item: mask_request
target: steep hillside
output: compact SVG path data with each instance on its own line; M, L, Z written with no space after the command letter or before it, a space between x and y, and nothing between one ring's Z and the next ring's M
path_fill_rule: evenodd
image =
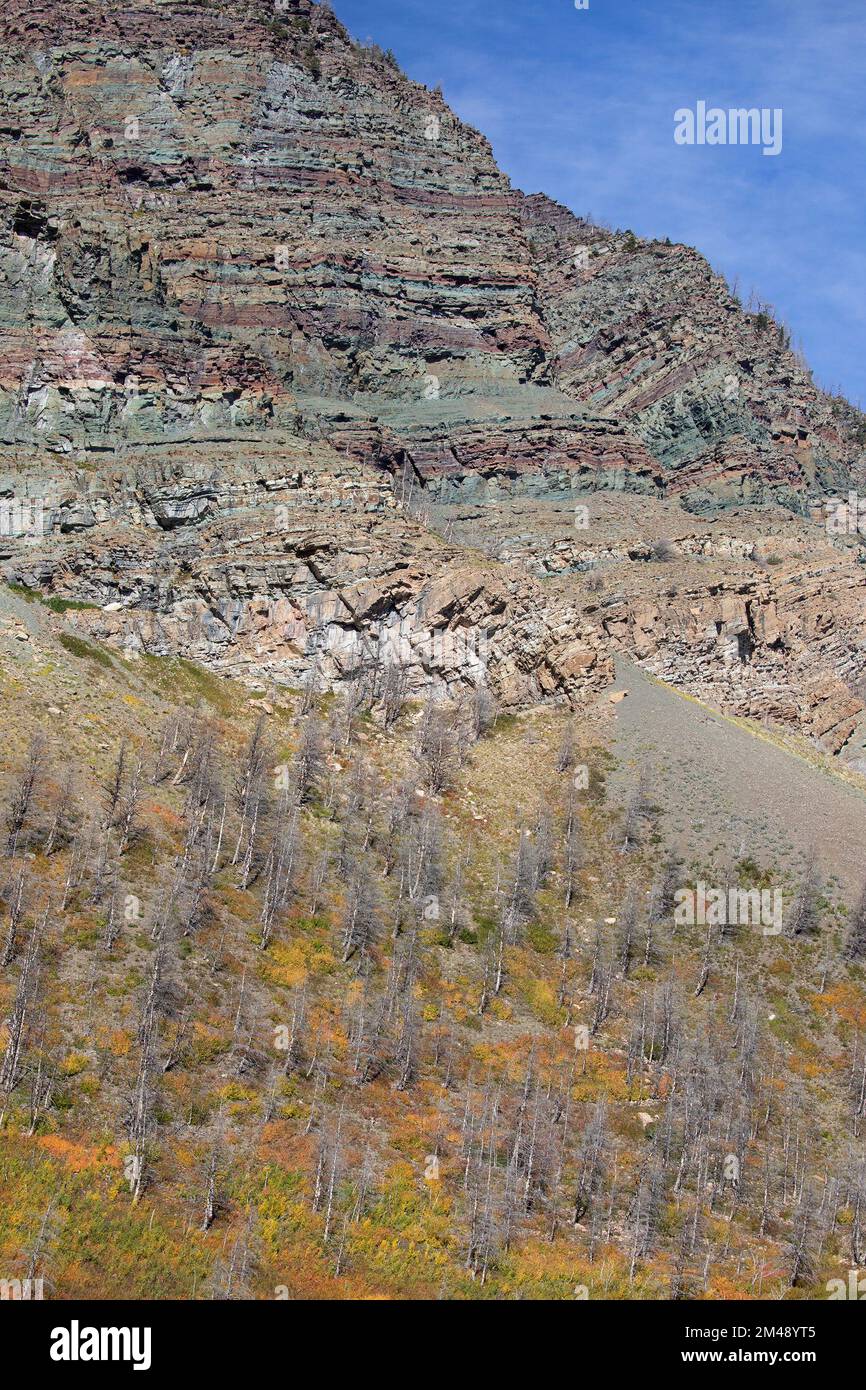
M7 749L0 792L0 1279L41 1277L59 1298L802 1298L865 1259L866 909L856 851L866 803L866 574L861 536L827 528L828 507L862 476L866 420L818 389L765 308L745 309L695 250L610 231L511 187L482 136L312 0L61 4L9 0L0 24L0 681ZM676 912L708 886L733 906L723 920Z
M0 853L0 1266L6 1279L42 1278L49 1298L823 1298L826 1282L863 1262L866 1179L861 1148L866 929L834 881L836 814L844 794L828 770L760 743L757 734L717 720L728 779L708 795L710 734L689 736L684 766L670 766L679 743L657 737L669 692L645 728L604 698L573 722L562 712L499 719L484 701L453 707L407 702L391 687L312 699L250 692L187 661L119 655L75 636L67 618L26 593L0 599L0 684L7 734L20 750L0 782L5 827ZM790 845L790 827L755 813L731 852L716 839L736 801L736 767L761 775L774 767L780 790L807 797L824 836L811 863ZM674 892L700 882L781 896L782 920L706 928L673 915Z

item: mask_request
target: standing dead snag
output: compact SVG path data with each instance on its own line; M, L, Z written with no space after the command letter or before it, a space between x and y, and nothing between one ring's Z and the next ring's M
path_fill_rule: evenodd
M628 892L619 914L618 920L617 963L622 976L627 979L630 974L633 961L638 913L636 896L633 887Z
M629 1222L632 1231L629 1279L633 1283L638 1264L644 1261L652 1252L657 1236L664 1191L664 1172L662 1166L648 1161L640 1178L637 1191L629 1213Z
M400 861L400 897L407 897L412 905L429 921L439 921L439 894L443 878L442 861L442 825L438 808L433 804L425 804L420 816L410 818L403 839Z
M330 1237L336 1182L341 1163L341 1135L343 1120L343 1110L341 1105L335 1133L331 1147L330 1175L328 1182L323 1235L323 1245L327 1245Z
M113 827L116 821L123 791L125 780L126 758L126 743L124 739L121 743L111 776L103 788L103 799L104 821L106 827Z
M37 1273L45 1268L45 1257L57 1238L56 1220L54 1215L57 1202L56 1192L50 1198L41 1219L39 1227L26 1252L26 1260L25 1279L30 1282L40 1278L48 1282L44 1273Z
M576 765L576 740L574 724L570 721L564 732L558 749L555 761L555 768L558 773L562 774L571 770Z
M35 1064L31 1058L31 1071L28 1137L32 1137L42 1116L51 1106L54 1095L55 1079L55 1063L46 1050L46 1030L43 1022L36 1050Z
M306 981L300 992L295 991L293 998L292 1017L285 1049L284 1075L288 1076L302 1067L304 1059L304 1044L306 1037L307 1013Z
M257 1264L256 1242L254 1238L255 1224L254 1210L248 1210L247 1220L243 1231L231 1244L228 1255L224 1254L215 1267L212 1296L213 1300L247 1300L252 1298L251 1283Z
M296 890L301 848L297 805L290 810L284 802L281 814L281 821L278 827L266 861L265 870L265 885L260 918L261 924L260 949L266 950L271 942L274 930L284 913Z
M425 705L420 722L413 753L422 771L428 789L434 794L441 793L449 787L455 775L459 759L456 729L451 711L435 703L431 696Z
M847 936L843 949L843 956L850 961L862 961L866 956L866 886L865 884L859 899L851 915Z
M351 874L343 916L342 951L342 962L347 962L358 952L363 964L376 937L378 925L378 904L374 888L364 865L359 863Z
M592 971L589 986L589 993L595 1000L595 1008L590 1028L590 1035L595 1037L610 1013L613 978L613 969L606 952L601 926L596 924L596 940Z
M808 1188L801 1196L794 1216L792 1234L788 1251L788 1264L790 1287L796 1288L809 1284L814 1280L817 1262L817 1253L820 1243L818 1236L818 1223L814 1193Z
M641 768L637 783L627 803L621 832L622 836L620 852L624 854L635 849L640 845L646 823L651 813L651 806L649 798L649 778L646 768Z
M809 853L803 877L790 913L788 924L788 933L794 937L810 936L816 933L820 925L820 911L821 879L814 850Z
M602 1181L608 1142L606 1103L601 1099L596 1105L582 1137L579 1149L577 1173L572 1219L574 1225L580 1223L589 1210Z
M407 674L404 668L388 662L384 667L379 694L379 704L383 729L390 730L401 715L407 696L408 688Z
M54 812L42 852L47 856L66 847L73 839L77 816L75 801L75 783L72 769L68 768L65 774L54 807Z
M703 957L698 981L694 990L694 997L700 997L709 982L710 974L715 954L716 940L718 932L710 921L706 927Z
M510 947L518 942L522 928L530 919L535 908L535 895L546 870L544 861L546 846L539 841L534 841L529 831L524 827L519 833L517 847L513 856L500 916L506 942Z
M21 835L31 809L34 793L44 754L44 739L38 734L32 738L24 768L13 792L12 800L6 818L7 839L6 850L7 857L14 857L18 850Z
M21 923L23 907L25 876L22 868L13 880L8 891L9 901L9 915L2 953L0 953L0 968L5 968L12 962L17 949L18 931Z
M487 685L479 684L475 689L469 704L468 720L470 736L475 743L494 727L498 716L498 705L495 697Z
M31 931L10 1017L7 1022L8 1032L7 1044L0 1069L0 1092L3 1096L3 1103L0 1112L0 1130L4 1125L12 1094L21 1077L21 1068L31 1016L35 1008L38 987L41 941L47 923L48 909Z
M125 788L118 811L117 821L119 840L118 852L121 856L126 853L138 833L137 817L139 808L142 773L142 760L139 756L135 762L128 786Z
M411 1084L414 1079L418 1041L418 1024L411 978L405 992L399 1037L395 1057L398 1073L398 1077L395 1083L395 1089L399 1092L405 1091Z
M246 888L249 881L257 833L265 791L264 786L269 754L264 732L264 721L261 717L256 725L245 753L235 791L236 803L240 818L239 830L231 863L234 867L241 859L242 850L247 846L242 863L241 887Z
M208 1165L203 1218L201 1228L204 1232L209 1230L216 1216L218 1207L217 1192L218 1147L215 1143L210 1154Z
M164 946L160 945L157 950L147 996L143 1008L138 1032L139 1062L128 1122L128 1130L132 1153L127 1174L135 1206L139 1201L147 1182L147 1147L153 1130L156 1100L155 1079L157 1068L158 1001L164 962Z
M304 721L293 765L294 794L297 805L306 805L316 797L320 791L325 770L325 759L323 739L320 721L313 715L308 715Z
M563 899L565 908L569 909L573 904L577 888L579 872L583 866L585 857L577 796L573 786L569 792L565 808L565 820L562 839L563 885Z

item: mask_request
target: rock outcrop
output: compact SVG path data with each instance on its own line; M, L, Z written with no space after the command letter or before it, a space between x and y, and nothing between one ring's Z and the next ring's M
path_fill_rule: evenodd
M746 311L696 251L594 227L541 196L524 197L497 168L488 142L378 50L354 43L327 7L307 0L231 0L218 4L165 0L67 5L10 0L0 26L0 494L40 501L39 528L8 528L2 542L6 579L82 605L67 620L129 653L174 651L261 682L337 684L392 662L404 666L409 690L455 692L488 681L509 708L544 698L581 700L605 685L617 649L724 705L792 722L837 749L849 742L861 707L863 583L857 541L833 547L809 513L858 474L866 428L858 411L821 393L766 310ZM767 514L788 510L792 545L822 558L774 569L761 561ZM561 517L593 500L586 532L561 534ZM602 496L622 518L617 534L597 523ZM601 573L610 590L602 603L592 581ZM647 524L630 531L637 498ZM663 585L682 566L675 596Z

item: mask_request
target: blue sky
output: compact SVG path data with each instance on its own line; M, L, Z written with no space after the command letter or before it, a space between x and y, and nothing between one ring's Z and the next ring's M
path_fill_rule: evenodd
M411 78L442 89L454 111L488 135L501 168L526 192L543 191L577 211L640 234L693 244L747 297L752 288L787 323L822 385L841 390L866 407L866 0L590 0L590 9L577 11L573 0L332 0L335 11L356 38L389 47ZM783 151L774 159L753 146L681 146L673 141L675 111L703 100L710 106L783 109Z

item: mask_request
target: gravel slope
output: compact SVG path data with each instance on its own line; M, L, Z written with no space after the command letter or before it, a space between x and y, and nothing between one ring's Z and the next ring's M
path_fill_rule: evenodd
M749 854L766 866L795 870L813 845L827 880L838 879L842 896L849 900L858 893L866 876L866 793L712 711L656 683L628 662L618 661L616 689L628 691L627 698L615 706L614 751L621 766L613 783L633 783L637 765L648 768L651 799L663 809L663 830L692 862L724 866L729 859Z

